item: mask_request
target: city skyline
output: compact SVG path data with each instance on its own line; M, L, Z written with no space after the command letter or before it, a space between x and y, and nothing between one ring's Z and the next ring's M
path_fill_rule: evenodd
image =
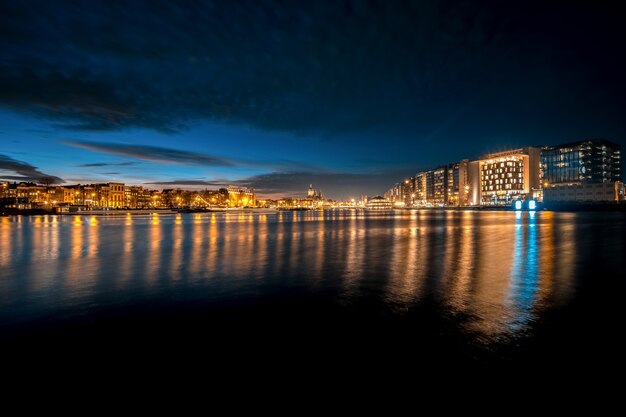
M92 2L61 7L44 2L1 2L0 22L4 28L0 58L0 180L26 180L48 174L67 184L118 181L157 188L186 187L205 188L227 183L255 188L262 197L296 196L304 186L314 183L335 199L381 194L391 183L442 163L528 145L550 145L600 137L625 145L626 129L623 120L626 97L620 71L626 60L620 44L625 29L610 6L563 3L506 5L491 3L453 5L431 2L321 2L277 8L270 2L231 2L214 9L206 2L187 7L171 3L140 3Z

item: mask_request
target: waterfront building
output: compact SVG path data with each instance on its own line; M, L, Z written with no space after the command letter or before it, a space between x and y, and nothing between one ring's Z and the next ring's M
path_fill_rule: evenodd
M151 197L150 190L145 189L141 186L125 186L125 206L134 209L140 209L149 208L151 205Z
M444 205L447 201L447 169L445 166L441 166L432 171L432 192L431 203L436 206L440 206Z
M510 205L515 200L535 197L541 191L540 172L540 148L534 147L525 147L486 155L479 159L471 162L469 166L468 178L471 191L470 204L475 205Z
M95 205L105 208L115 208L124 207L125 203L125 185L122 183L113 183L97 184L93 184L92 203Z
M548 207L552 204L582 204L609 203L618 203L624 201L624 185L620 180L612 183L606 182L583 182L559 185L560 186L551 186L544 188L544 204Z
M469 160L462 160L462 161L450 164L447 167L447 177L446 204L449 206L467 206L469 203L469 193L468 174Z
M541 156L541 167L544 186L551 186L561 184L588 183L596 183L600 182L611 183L621 180L621 145L602 139L593 139L553 146L547 146L542 149Z
M228 207L248 207L256 205L256 198L255 193L253 188L233 186L227 186L228 196Z
M3 182L0 188L0 207L6 208L23 209L27 209L43 207L54 199L54 194L50 195L48 191L49 187L43 186L28 182L14 183ZM49 189L54 191L54 188Z
M412 207L414 204L414 199L415 177L410 177L412 178L407 178L403 181L401 186L402 188L402 198L401 203L406 207Z
M59 187L61 186L55 188L55 196L52 204L59 205L71 205L75 203L75 192L72 188L66 187Z
M415 204L418 206L424 206L427 201L427 172L419 172L415 177Z
M370 199L369 198L366 206L368 210L382 211L389 210L393 209L393 202L381 196L377 196Z
M553 146L547 146L542 149L541 163L544 203L551 204L592 203L621 201L620 190L623 196L623 186L621 182L621 149L620 145L601 139L588 140Z
M387 199L393 203L400 202L404 199L402 191L402 183L396 183L395 185L385 192L383 198Z
M125 185L122 183L113 182L108 184L109 189L108 202L107 207L123 207L125 202Z

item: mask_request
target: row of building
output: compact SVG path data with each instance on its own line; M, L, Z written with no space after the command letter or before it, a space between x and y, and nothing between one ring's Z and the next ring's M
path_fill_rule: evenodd
M58 186L48 186L25 182L1 182L0 187L0 207L22 210L31 209L56 209L62 211L72 208L81 209L116 208L141 209L152 209L194 207L249 207L257 205L255 192L253 188L231 186L217 190L192 191L179 189L153 190L138 186L127 185L117 182L97 184L82 184Z
M553 146L527 147L488 154L474 160L467 159L423 171L394 185L384 195L384 199L397 206L414 207L499 205L509 205L518 200L534 199L538 201L561 203L578 202L612 202L624 200L624 186L621 180L621 146L601 138Z

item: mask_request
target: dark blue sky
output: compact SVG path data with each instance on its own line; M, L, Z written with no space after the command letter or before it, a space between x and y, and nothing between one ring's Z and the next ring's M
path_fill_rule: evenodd
M513 146L560 143L599 136L626 145L625 31L622 16L609 2L343 1L176 1L0 1L0 178L15 180L51 176L68 183L116 180L156 187L215 187L228 183L251 185L265 195L302 195L311 182L335 199L382 192L394 182L427 167Z

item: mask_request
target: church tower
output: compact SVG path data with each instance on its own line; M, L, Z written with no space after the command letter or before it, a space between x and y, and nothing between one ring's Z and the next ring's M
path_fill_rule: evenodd
M307 194L308 198L314 198L316 193L314 189L311 183L308 189L308 193Z

